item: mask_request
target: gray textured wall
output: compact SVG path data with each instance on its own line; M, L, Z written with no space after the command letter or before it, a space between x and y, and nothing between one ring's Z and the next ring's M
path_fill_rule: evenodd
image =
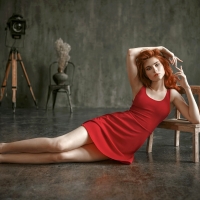
M131 93L125 69L125 57L127 49L131 47L164 45L171 50L184 61L183 66L188 78L190 84L200 84L199 74L200 75L199 59L200 45L200 0L99 0L11 0L0 0L0 43L1 47L0 62L0 80L2 83L5 68L10 48L5 47L5 28L7 20L14 12L22 15L27 20L27 29L25 39L24 48L19 48L24 63L40 108L45 108L48 86L48 65L56 59L56 54L54 48L54 44L55 40L61 37L63 40L71 45L72 49L70 53L71 60L76 65L75 78L72 97L74 106L81 107L128 107L131 102ZM22 73L19 66L18 75L17 107L34 107L33 101ZM3 99L2 106L11 106L11 92L10 83L8 83L7 96ZM60 96L57 106L65 106L66 96Z

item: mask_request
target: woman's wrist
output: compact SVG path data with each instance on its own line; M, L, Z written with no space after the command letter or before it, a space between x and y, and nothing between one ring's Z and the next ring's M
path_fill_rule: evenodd
M191 90L191 88L188 84L188 86L184 87L185 90Z

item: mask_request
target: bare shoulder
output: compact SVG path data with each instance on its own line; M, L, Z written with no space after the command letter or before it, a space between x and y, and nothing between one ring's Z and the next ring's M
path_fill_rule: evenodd
M188 107L188 106L185 100L181 94L176 90L175 89L171 89L170 92L171 92L170 95L170 101L173 106L175 106L183 115L183 109L187 109L185 108Z
M177 98L182 98L181 94L175 89L170 89L170 102L172 102Z

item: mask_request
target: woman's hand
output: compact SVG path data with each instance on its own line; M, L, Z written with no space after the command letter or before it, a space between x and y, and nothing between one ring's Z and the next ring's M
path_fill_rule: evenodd
M173 53L166 48L165 47L161 47L161 50L160 50L165 58L171 63L169 64L175 65L176 69L177 67L177 61L184 62L173 54L175 53Z
M163 49L161 51L165 57L169 60L172 65L176 65L174 66L177 67L177 61L184 62L173 54L175 53L173 53L166 48L164 46Z
M178 73L177 71L174 75L177 77L177 81L180 85L181 86L185 89L187 88L191 88L190 87L188 83L186 75L185 75L183 70L181 65L179 69L177 66L175 66L178 71Z

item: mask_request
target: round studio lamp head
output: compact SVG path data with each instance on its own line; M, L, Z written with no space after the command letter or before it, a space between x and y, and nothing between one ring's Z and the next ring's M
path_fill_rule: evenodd
M7 25L10 31L10 33L13 39L21 39L21 35L25 35L26 26L26 22L21 15L15 14L13 14L8 20Z

